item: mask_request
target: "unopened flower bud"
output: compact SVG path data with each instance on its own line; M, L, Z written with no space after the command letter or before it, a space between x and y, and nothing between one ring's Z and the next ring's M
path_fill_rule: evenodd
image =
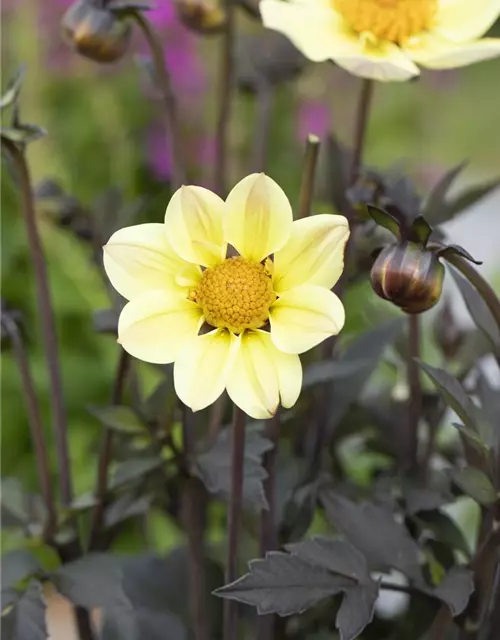
M177 0L176 5L178 17L185 26L200 33L217 33L222 31L226 23L226 16L224 11L220 8L210 3L210 0Z
M123 56L129 44L131 36L131 25L112 12L92 5L88 0L77 0L66 12L62 20L62 29L66 38L80 54L97 62L104 63L115 62Z
M444 268L435 253L422 247L415 243L406 243L389 245L382 250L376 259L371 270L371 280L373 288L380 297L391 302L409 314L417 314L428 310L437 303L441 295L444 277Z

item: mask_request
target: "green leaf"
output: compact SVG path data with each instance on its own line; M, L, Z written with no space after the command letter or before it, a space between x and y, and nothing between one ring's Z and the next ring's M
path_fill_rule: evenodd
M6 611L2 611L1 626L2 634L1 632L2 640L45 640L48 636L46 625L46 606L42 591L42 585L36 581L32 581L25 592L21 595L15 604Z
M221 429L216 441L210 450L197 456L196 465L196 472L205 485L208 491L215 494L222 494L227 500L231 494L231 429ZM272 448L272 444L269 440L262 437L257 431L247 430L245 436L244 476L243 491L245 503L263 508L268 508L267 502L264 495L262 482L268 476L262 465L262 457L264 453Z
M256 559L249 562L249 572L237 580L214 591L216 595L254 606L260 615L276 613L281 617L301 613L326 597L334 595L346 588L352 586L352 580L333 574L325 569L307 562L297 556L275 551L267 552L265 559Z
M445 401L460 418L469 431L479 433L479 425L481 421L479 414L479 409L475 406L458 381L450 374L444 370L432 366L418 360L419 365L428 376L441 394Z
M376 571L387 571L392 568L397 569L416 582L423 581L419 561L420 549L403 525L395 521L392 514L387 508L370 503L357 504L351 501L330 489L326 489L321 492L321 501L328 519L343 536L359 551L364 555L371 570Z
M93 329L96 333L108 333L113 335L117 335L118 319L118 315L114 309L102 309L94 312L92 317Z
M42 568L39 562L32 552L26 549L19 549L8 552L2 556L1 560L2 572L2 590L19 587L19 583L38 573Z
M452 245L447 245L436 251L436 256L446 259L451 255L457 255L477 265L481 265L483 262L475 260L469 252L465 249L459 245L451 244Z
M5 91L0 99L0 109L4 109L14 103L17 99L23 83L26 71L26 66L22 64L8 83Z
M474 186L461 193L457 196L451 199L443 206L438 220L433 220L433 222L443 222L448 220L475 204L495 190L500 184L500 178L496 178L483 184Z
M128 459L118 464L111 479L110 488L114 489L123 485L140 481L148 474L160 468L162 464L162 459L155 457L144 457L146 458Z
M454 567L448 573L439 585L432 592L433 595L447 604L451 612L454 617L463 612L467 605L474 588L473 571L464 567Z
M402 331L404 323L402 318L397 318L381 325L359 336L354 342L350 344L342 355L338 358L337 362L343 365L355 362L359 364L361 360L366 360L366 364L354 374L342 379L336 380L333 389L330 400L328 419L328 431L330 435L343 418L351 405L358 400L364 388L377 366L386 348L396 340Z
M137 416L129 407L123 406L109 406L105 407L93 407L89 408L89 412L101 422L103 426L122 433L134 435L147 433L145 425L140 420Z
M411 226L408 238L409 241L418 243L425 247L432 233L432 228L427 221L422 215L418 215L414 220Z
M2 526L22 525L28 523L30 519L27 497L24 493L20 481L15 478L2 478L2 490L0 494L0 502L2 510ZM10 523L6 525L6 520Z
M15 127L5 128L1 128L1 136L10 140L15 143L26 144L34 141L46 135L48 133L44 129L36 125L28 124L19 124Z
M468 311L477 326L486 336L490 341L495 350L500 349L500 330L492 314L484 300L473 285L465 278L459 275L455 269L451 269L452 276L459 289Z
M449 515L439 510L420 512L418 516L414 516L413 519L423 531L428 531L432 533L435 540L443 543L449 547L459 550L469 558L471 554L469 545L465 537L463 532Z
M373 619L375 604L379 594L379 584L374 581L345 590L342 602L336 617L336 626L339 630L341 640L352 640L358 636L363 630Z
M423 208L423 214L425 218L435 224L447 221L443 216L443 212L446 211L446 197L454 181L463 170L468 163L462 162L445 173L433 188L428 197Z
M293 554L298 556L305 561L317 565L351 580L362 583L370 581L370 576L366 560L362 553L347 542L323 537L316 537L312 539L285 545L286 550Z
M485 473L474 467L466 467L462 469L455 469L451 471L451 476L454 483L477 502L483 505L488 506L495 503L499 497L497 495L493 485Z
M370 216L377 225L386 229L392 233L396 238L401 239L401 226L399 221L392 215L388 212L372 204L367 204L367 209Z
M370 364L369 358L358 358L360 359L350 361L328 360L316 362L308 366L304 371L302 389L307 388L322 383L334 380L338 380L350 377L360 373Z

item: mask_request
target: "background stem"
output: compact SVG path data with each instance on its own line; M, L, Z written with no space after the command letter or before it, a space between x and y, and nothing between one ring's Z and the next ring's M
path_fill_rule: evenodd
M301 219L309 216L313 199L315 178L320 145L320 141L318 137L313 135L309 135L306 142L306 147L303 165L299 198L299 202L297 218Z
M108 472L112 454L113 431L109 428L105 428L102 438L101 446L99 455L96 487L95 491L96 503L92 515L89 543L89 549L92 550L99 548L101 531L106 503L106 498L108 483ZM131 359L128 353L121 349L116 372L111 398L111 404L115 406L121 405L127 377L130 367Z
M256 99L255 145L253 151L251 172L265 172L267 166L271 124L273 100L274 94L272 86L267 83L264 83L257 88Z
M234 410L232 428L231 479L231 493L228 511L228 542L225 584L233 582L237 577L237 568L240 520L242 509L242 503L244 468L245 427L246 415L240 408L235 405ZM224 640L237 640L237 602L227 599L224 603Z
M362 164L369 114L372 102L374 89L374 81L365 78L362 82L360 96L358 101L354 133L354 143L348 182L351 187L359 176L360 168Z
M223 38L220 74L220 87L218 93L220 97L219 110L216 128L216 145L215 182L215 190L221 197L225 197L226 193L228 138L234 70L235 5L233 0L224 0L224 6L226 17L226 24Z
M24 151L11 141L2 137L2 144L9 154L13 162L18 177L21 194L22 206L28 241L29 250L34 272L38 310L40 318L45 355L50 383L50 396L52 411L52 420L55 439L59 471L59 481L61 497L64 507L69 507L72 500L72 487L68 447L67 418L64 402L62 383L60 371L55 319L51 301L46 263L37 227L30 173L25 158Z
M42 421L34 383L31 373L28 359L21 334L14 319L6 312L2 312L2 324L10 339L19 370L29 421L30 431L36 459L38 480L47 513L47 519L44 529L44 538L50 542L56 531L57 517L51 481L49 464Z
M183 185L186 181L186 173L184 157L184 149L182 143L181 130L179 122L177 104L170 75L167 69L162 45L149 21L144 17L143 13L139 11L135 11L131 14L141 30L150 49L159 88L162 94L167 122L171 140L173 163L173 168L172 185L174 190Z
M420 358L420 320L418 315L410 315L408 321L408 342L407 365L407 376L409 392L408 409L407 468L413 473L417 472L419 463L418 450L418 435L419 423L422 407L422 394L420 380L420 369L416 359Z
M278 411L274 417L267 422L266 436L274 446L264 454L263 461L263 468L268 474L263 483L264 493L269 509L261 509L260 536L260 557L265 557L266 552L272 550L277 549L279 545L278 538L276 506L276 485L278 450L280 427L280 412ZM258 616L258 636L259 640L272 640L274 623L276 616L272 615Z
M209 627L207 611L204 540L204 535L206 515L206 493L202 484L197 478L191 476L190 469L190 461L195 452L195 431L194 414L188 407L182 406L183 414L182 427L185 465L182 492L182 518L188 542L190 593L189 604L195 640L209 640Z

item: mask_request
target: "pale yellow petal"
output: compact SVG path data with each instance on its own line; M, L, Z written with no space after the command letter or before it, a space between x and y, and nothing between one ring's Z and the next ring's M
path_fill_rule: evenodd
M235 362L227 383L227 390L231 400L250 416L256 419L266 419L271 417L276 413L280 400L285 407L290 407L294 405L300 392L302 377L302 369L298 356L282 353L273 344L268 333L263 331L246 331L240 337L240 348Z
M125 306L120 315L118 325L118 340L124 349L133 356L146 362L162 364L173 362L179 350L185 342L195 337L202 322L202 313L200 308L194 303L177 294L161 290L147 292L143 295L135 298Z
M433 30L445 38L459 42L476 39L484 35L500 16L500 0L440 0Z
M269 177L262 173L249 175L238 183L230 192L226 201L226 214L224 220L226 241L237 249L244 258L258 262L279 249L287 242L291 232L293 217L290 203L286 195L279 185Z
M167 236L172 246L181 257L190 262L208 267L217 265L225 258L226 248L224 241L223 228L224 202L219 196L207 189L197 186L183 186L174 193L167 207L165 218L165 224Z
M399 47L390 42L381 41L376 46L369 43L362 38L346 37L343 48L332 56L337 65L343 68L352 74L363 78L386 82L397 81L406 81L420 74L418 67L405 55Z
M461 44L457 44L433 34L426 34L405 45L405 50L410 57L422 66L432 69L448 69L461 67L500 56L500 39L492 38L486 38Z
M275 0L264 0L259 4L264 26L277 31L287 36L298 49L309 59L317 62L326 60L332 57L332 46L338 18L335 12L329 7L327 2L286 2Z
M234 335L225 330L218 329L204 335L198 336L187 343L179 353L174 366L174 383L176 392L182 402L194 411L198 411L212 404L224 391L228 376L233 366L238 349L239 341Z
M270 312L271 337L277 348L286 353L302 353L310 349L329 337L338 334L344 325L345 317L344 309L341 301L334 293L325 288L312 285L303 285L284 292L272 306Z
M174 252L165 235L165 225L158 223L149 223L123 228L113 234L103 249L103 262L106 273L113 287L124 297L129 300L151 290L166 288L170 289L176 284L187 287L194 286L199 279L201 274L198 268L184 261ZM183 279L179 280L181 274Z
M344 250L349 234L349 226L346 218L339 215L320 214L294 222L292 226L292 234L286 245L274 255L274 267L273 282L275 290L279 293L303 284L313 284L331 289L339 278L343 270L344 262Z

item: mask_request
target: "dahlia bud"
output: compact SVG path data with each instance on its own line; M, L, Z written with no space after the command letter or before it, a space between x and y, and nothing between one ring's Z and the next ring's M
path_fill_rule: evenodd
M131 37L131 25L121 17L111 11L94 6L89 0L77 0L66 12L62 20L62 29L65 37L81 55L100 63L109 63L114 62L121 58L127 50Z
M224 11L205 0L177 0L176 5L178 17L185 26L197 32L207 34L220 32L224 29L226 22L226 16Z
M424 248L414 242L404 242L387 246L380 252L371 269L371 280L373 288L380 297L391 302L409 314L419 314L433 307L438 301L441 295L444 277L444 268L435 252Z

